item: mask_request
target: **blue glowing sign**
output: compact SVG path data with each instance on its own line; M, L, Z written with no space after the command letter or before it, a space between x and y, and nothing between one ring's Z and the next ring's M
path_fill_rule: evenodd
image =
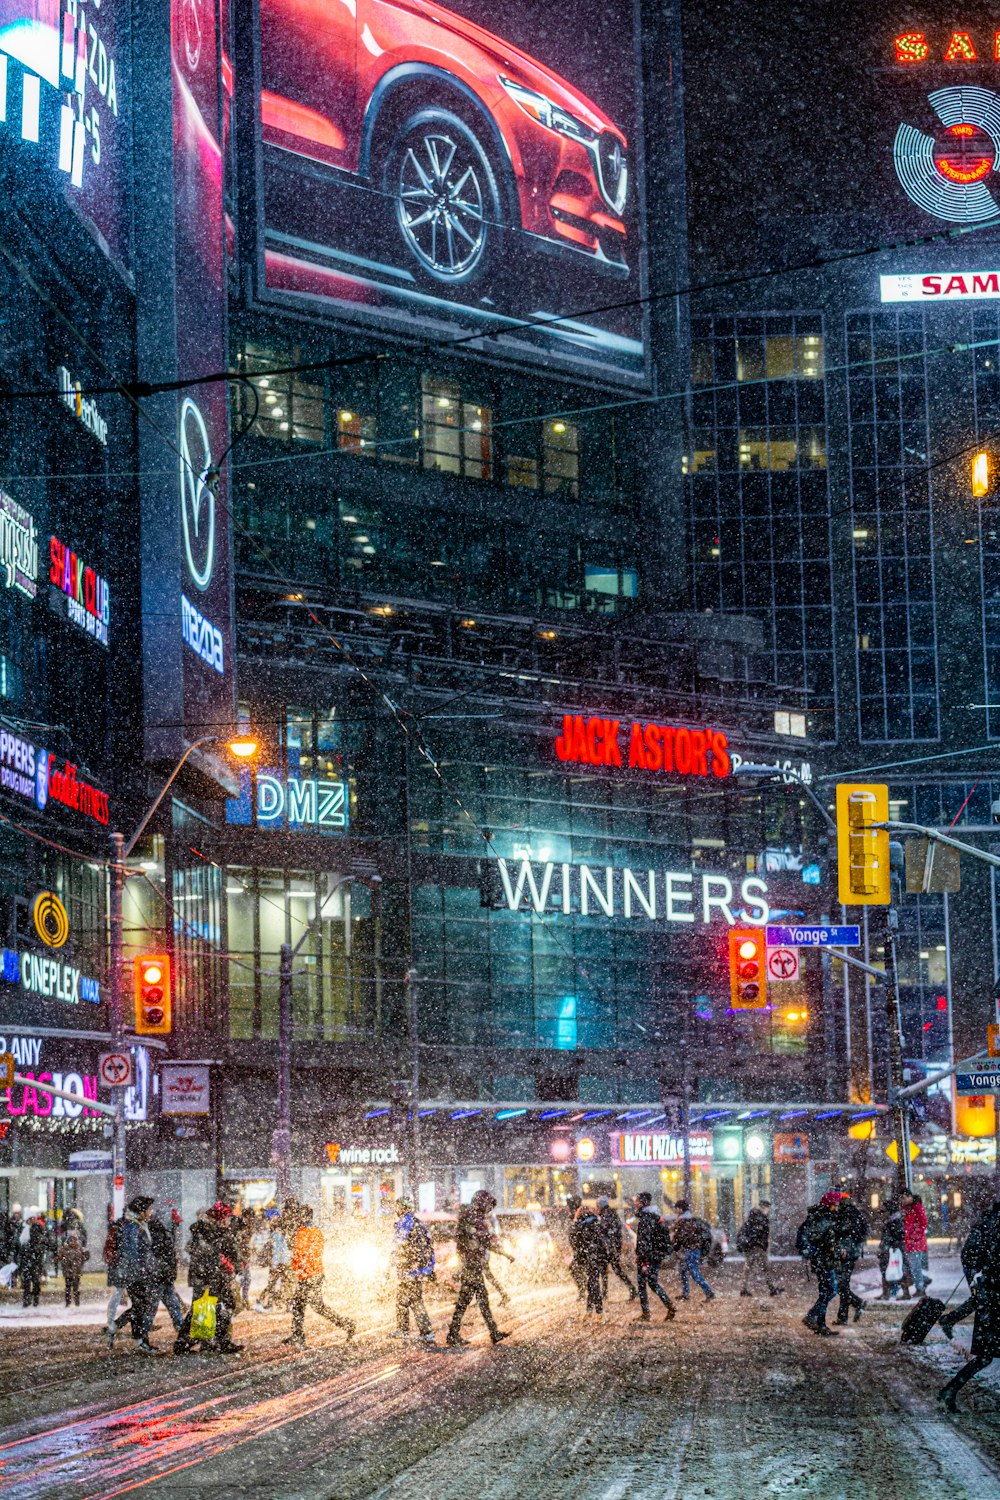
M256 819L253 815L252 779L250 771L240 772L241 793L238 798L226 800L226 822L233 825L256 825L260 828L297 831L326 832L347 830L349 820L347 785L342 781L303 777L284 776L273 767L258 771L256 778Z

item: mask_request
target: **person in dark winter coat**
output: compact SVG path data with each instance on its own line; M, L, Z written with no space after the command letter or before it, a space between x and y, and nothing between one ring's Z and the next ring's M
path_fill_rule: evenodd
M23 1307L39 1306L40 1286L48 1243L45 1225L40 1215L36 1214L26 1220L20 1230L15 1254L22 1291Z
M867 1303L851 1289L851 1278L858 1260L863 1255L869 1229L868 1219L846 1192L842 1192L839 1205L835 1212L838 1254L837 1281L840 1298L836 1322L842 1325L847 1325L850 1309L854 1308L854 1322L858 1321L865 1309Z
M229 1226L231 1208L221 1202L217 1203L193 1224L188 1246L189 1266L188 1278L194 1301L207 1294L217 1299L215 1349L224 1354L240 1354L243 1346L234 1343L230 1337L231 1322L236 1306L235 1274L239 1258L239 1250ZM196 1340L190 1339L192 1312L185 1317L174 1344L174 1354L190 1354Z
M487 1219L496 1206L496 1200L486 1190L478 1190L469 1204L459 1210L456 1243L460 1264L460 1289L446 1339L448 1346L457 1347L468 1343L460 1334L461 1322L471 1302L476 1301L494 1344L509 1336L508 1332L499 1330L491 1312L484 1274L490 1252L498 1248Z
M840 1258L837 1237L836 1212L840 1204L840 1192L832 1191L823 1195L819 1203L810 1207L797 1235L796 1246L799 1254L808 1260L818 1282L818 1293L816 1301L802 1320L810 1330L823 1337L836 1336L835 1330L829 1329L825 1321L827 1309L837 1292L837 1270Z
M956 1412L956 1393L972 1378L1000 1355L1000 1200L993 1203L969 1232L962 1249L962 1265L970 1285L975 1290L976 1304L970 1358L939 1393L939 1398L950 1412Z
M180 1215L173 1209L169 1226L157 1216L151 1216L148 1222L152 1254L152 1266L147 1303L144 1313L144 1336L147 1340L161 1302L170 1316L175 1332L180 1333L186 1315L175 1286L177 1271L176 1233L180 1222Z
M65 1303L67 1307L80 1304L80 1283L83 1267L90 1254L83 1247L77 1230L70 1230L65 1237L63 1244L58 1253L58 1261L63 1273L65 1288Z
M128 1204L123 1220L118 1225L116 1243L118 1284L127 1290L131 1306L108 1325L107 1338L109 1351L113 1348L117 1332L128 1322L138 1350L147 1355L156 1353L147 1340L146 1319L155 1273L150 1233L148 1223L154 1199L139 1195Z
M587 1273L585 1260L582 1253L581 1239L577 1226L576 1215L582 1204L582 1196L570 1195L566 1201L566 1209L569 1215L567 1238L571 1256L569 1267L570 1274L577 1289L578 1300L583 1301L586 1296Z
M680 1200L675 1205L678 1216L673 1229L672 1241L679 1258L678 1268L681 1282L683 1300L689 1300L689 1276L701 1288L707 1301L714 1300L715 1294L701 1273L702 1258L709 1253L712 1247L712 1237L710 1228L706 1221L691 1214L687 1200Z
M582 1203L574 1216L575 1242L575 1253L579 1255L586 1272L586 1313L599 1313L603 1312L602 1273L606 1274L608 1260L607 1249L598 1215Z
M641 1191L633 1201L636 1212L635 1229L638 1295L641 1311L637 1321L650 1322L648 1291L652 1290L665 1306L667 1322L674 1318L676 1311L670 1297L658 1281L659 1269L670 1247L670 1232L652 1203L652 1195Z
M763 1275L771 1296L779 1295L783 1290L772 1278L768 1254L770 1239L769 1200L762 1200L759 1206L751 1209L738 1233L736 1243L737 1250L745 1256L745 1269L741 1295L748 1298L751 1294L749 1283L753 1274Z
M421 1341L433 1345L436 1341L423 1299L423 1289L435 1276L435 1255L426 1226L416 1215L413 1202L407 1199L398 1199L396 1205L393 1260L397 1279L396 1307L397 1325L393 1337L408 1338L411 1312Z
M609 1267L629 1289L629 1300L635 1300L638 1294L636 1288L622 1267L621 1260L623 1245L623 1226L617 1211L611 1206L608 1197L602 1196L597 1199L598 1215L606 1252L606 1259L601 1278L602 1297L606 1300L608 1293Z

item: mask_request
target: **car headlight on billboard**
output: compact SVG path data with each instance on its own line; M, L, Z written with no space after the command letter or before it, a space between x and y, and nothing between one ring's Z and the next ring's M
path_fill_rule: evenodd
M499 81L522 110L533 119L556 132L589 144L596 140L599 133L571 114L555 104L544 95L527 88L499 75Z

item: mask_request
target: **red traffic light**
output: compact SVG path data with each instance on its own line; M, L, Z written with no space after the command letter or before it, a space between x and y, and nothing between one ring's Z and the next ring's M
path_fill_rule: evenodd
M172 1023L171 1006L170 960L167 954L142 955L134 960L135 1006L135 1029L138 1034L170 1034Z
M729 931L729 951L731 1006L733 1010L758 1009L766 1008L766 939L763 929L744 929L734 928Z

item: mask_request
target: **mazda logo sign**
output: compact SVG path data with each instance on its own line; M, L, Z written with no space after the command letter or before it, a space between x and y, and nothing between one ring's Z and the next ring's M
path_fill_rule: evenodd
M196 586L203 591L211 580L214 564L215 538L215 495L206 480L212 459L205 421L196 403L190 398L185 398L180 411L179 428L179 469L180 497L185 553L188 571Z

